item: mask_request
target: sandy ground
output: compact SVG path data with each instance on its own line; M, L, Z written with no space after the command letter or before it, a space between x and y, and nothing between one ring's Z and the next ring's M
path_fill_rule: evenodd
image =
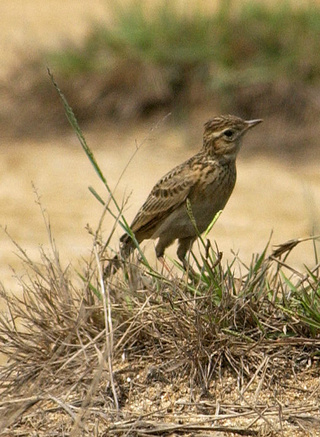
M103 0L93 0L89 2L85 0L48 0L44 1L40 0L1 0L0 7L1 20L0 37L1 59L0 78L4 78L9 68L19 68L21 56L27 56L31 59L43 49L55 49L63 46L67 41L71 40L76 42L81 40L85 35L92 22L96 19L100 19L106 17L106 2Z

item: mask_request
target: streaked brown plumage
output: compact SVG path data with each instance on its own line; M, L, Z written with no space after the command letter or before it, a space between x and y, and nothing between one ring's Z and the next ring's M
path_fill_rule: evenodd
M132 230L138 243L146 239L159 239L156 248L156 254L158 258L162 257L166 248L178 238L178 246L177 255L186 268L187 263L185 256L197 237L197 232L186 209L186 200L189 199L197 227L200 233L204 232L218 211L222 210L226 204L233 190L236 179L236 158L241 145L241 140L245 132L263 120L257 120L245 121L238 117L230 115L214 117L213 119L204 124L203 147L197 154L173 169L159 180L138 212L131 225ZM126 258L135 247L134 243L128 234L124 234L120 240L122 244L121 253L122 257ZM120 265L118 255L108 265L105 272L107 277L113 271L117 270Z

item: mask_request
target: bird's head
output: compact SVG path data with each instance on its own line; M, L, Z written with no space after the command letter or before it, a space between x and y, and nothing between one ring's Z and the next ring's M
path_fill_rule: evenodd
M216 156L223 157L230 160L235 159L240 148L243 135L250 129L261 122L261 119L251 120L247 121L235 116L227 115L216 117L208 121L204 126L203 144L205 151L211 155Z

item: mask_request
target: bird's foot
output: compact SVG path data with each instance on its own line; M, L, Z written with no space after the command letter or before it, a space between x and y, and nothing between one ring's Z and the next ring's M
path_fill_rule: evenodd
M182 262L183 263L183 267L187 276L193 278L197 275L195 271L187 260L184 258Z
M165 260L163 256L159 256L158 259L162 266L162 272L161 272L162 274L165 269L169 274L170 276L174 276L172 274L173 267L170 268Z

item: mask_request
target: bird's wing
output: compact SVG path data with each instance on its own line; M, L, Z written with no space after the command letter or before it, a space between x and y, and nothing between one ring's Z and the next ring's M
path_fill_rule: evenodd
M168 215L185 201L193 187L196 185L198 178L197 172L191 171L192 161L190 160L185 163L175 168L165 175L153 188L147 199L138 212L131 225L131 229L135 234L140 232L144 233L156 228Z

